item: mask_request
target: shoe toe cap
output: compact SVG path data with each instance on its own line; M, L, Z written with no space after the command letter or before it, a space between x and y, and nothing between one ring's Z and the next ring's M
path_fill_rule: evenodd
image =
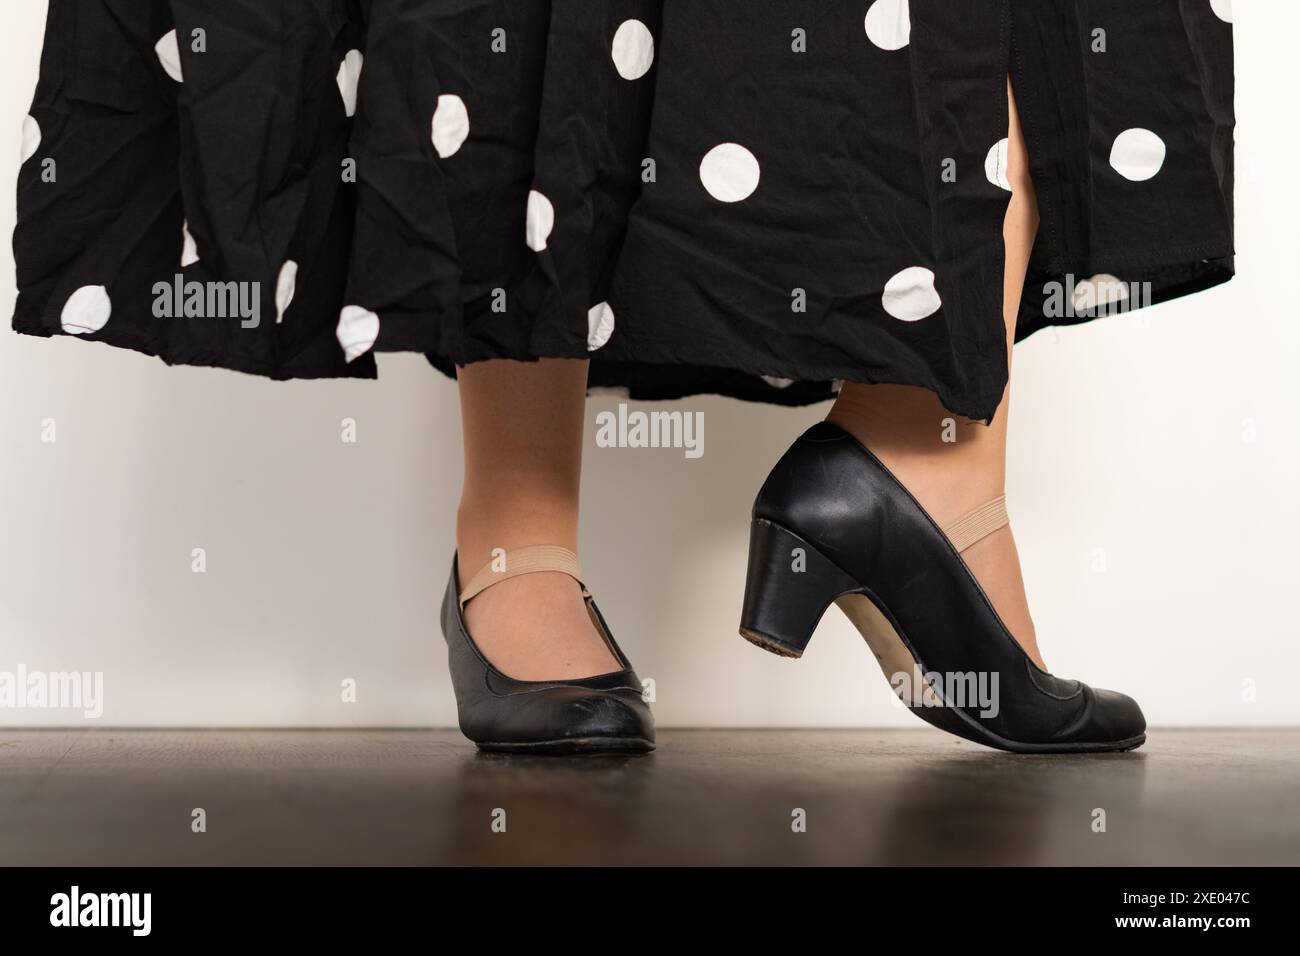
M558 734L575 738L616 738L654 740L654 722L649 708L639 694L611 691L597 693L583 690L562 701L557 701L556 725Z
M631 688L618 690L600 689L569 685L554 685L530 692L513 694L495 701L490 709L462 722L462 730L478 743L577 751L597 751L603 749L635 751L652 749L655 735L653 715L639 692Z
M1118 692L1102 689L1095 689L1091 727L1093 739L1108 741L1129 741L1144 735L1147 726L1144 715L1139 705L1133 698Z

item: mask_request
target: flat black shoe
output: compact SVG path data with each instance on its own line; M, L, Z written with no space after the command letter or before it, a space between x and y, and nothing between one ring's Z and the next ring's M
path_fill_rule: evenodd
M506 552L500 572L488 565L461 591L455 555L442 606L442 626L449 650L449 661L461 731L482 750L561 755L640 754L654 750L654 721L639 679L617 645L583 581L576 556L566 550L548 545ZM466 628L463 613L464 604L487 587L513 576L540 571L562 571L578 580L592 621L623 670L575 680L520 681L499 672L479 649Z
M741 634L753 643L782 656L800 657L827 607L834 600L861 631L891 682L912 711L933 725L964 738L1004 750L1025 753L1126 751L1145 742L1146 721L1136 702L1126 696L1057 677L1037 667L1011 635L960 556L960 550L1006 523L1000 499L970 513L945 533L878 459L846 431L822 422L805 433L775 466L755 501Z

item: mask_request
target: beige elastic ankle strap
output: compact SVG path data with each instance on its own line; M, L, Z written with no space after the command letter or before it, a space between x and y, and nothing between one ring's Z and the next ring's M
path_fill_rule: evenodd
M1009 520L1006 508L1004 495L985 503L954 521L943 529L955 549L960 553L993 532L1007 525Z
M537 545L509 551L485 565L462 589L459 596L459 603L462 610L471 599L489 587L513 577L536 572L554 571L567 574L575 579L582 587L584 595L588 593L584 583L582 571L577 555L568 549L551 545Z

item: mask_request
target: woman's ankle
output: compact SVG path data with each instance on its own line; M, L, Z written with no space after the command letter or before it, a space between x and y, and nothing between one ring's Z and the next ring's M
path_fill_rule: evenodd
M457 550L462 574L472 574L503 552L534 545L553 545L577 551L578 507L575 500L543 496L532 496L527 498L493 499L476 499L463 496L457 515Z
M846 385L827 419L852 435L874 454L942 528L974 509L1005 493L1005 418L988 425L951 415L932 393L910 387ZM1009 527L973 545L963 556L1011 633L1035 662L1042 666L1013 537Z
M940 525L947 524L974 508L1005 493L1005 469L999 449L986 441L987 436L970 429L987 427L982 425L959 425L954 422L902 431L882 415L863 415L854 408L842 408L837 402L827 419L851 434L878 458Z

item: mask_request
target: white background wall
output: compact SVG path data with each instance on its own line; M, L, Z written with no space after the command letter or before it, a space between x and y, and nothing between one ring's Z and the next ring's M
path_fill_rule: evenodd
M381 382L272 383L222 370L170 369L153 359L65 338L42 342L6 331L15 293L11 256L0 257L0 541L0 669L104 671L106 725L455 725L455 713L436 616L450 555L461 464L456 389L417 356L381 356ZM1295 295L1300 249L1292 66L1300 3L1237 0L1239 277L1228 286L1143 313L1034 337L1016 353L1009 497L1043 649L1054 671L1135 694L1154 725L1297 724L1300 699L1289 680L1300 668L1299 489L1300 323ZM802 662L773 658L736 637L750 502L767 469L792 438L825 409L783 410L709 398L676 406L706 412L705 457L687 462L676 451L596 449L590 419L614 399L590 402L585 491L584 562L602 605L642 676L656 679L660 725L914 725L895 705L861 638L833 611ZM34 88L45 13L43 0L8 0L0 33L0 235L11 236L20 130ZM74 713L0 710L0 724L77 723ZM358 444L339 441L343 417L359 422ZM340 703L340 681L358 680L359 702ZM207 549L208 573L191 573L192 548ZM41 421L57 420L57 443L40 442ZM1257 700L1243 701L1245 680L1256 682ZM1095 549L1104 549L1105 572L1094 571Z

